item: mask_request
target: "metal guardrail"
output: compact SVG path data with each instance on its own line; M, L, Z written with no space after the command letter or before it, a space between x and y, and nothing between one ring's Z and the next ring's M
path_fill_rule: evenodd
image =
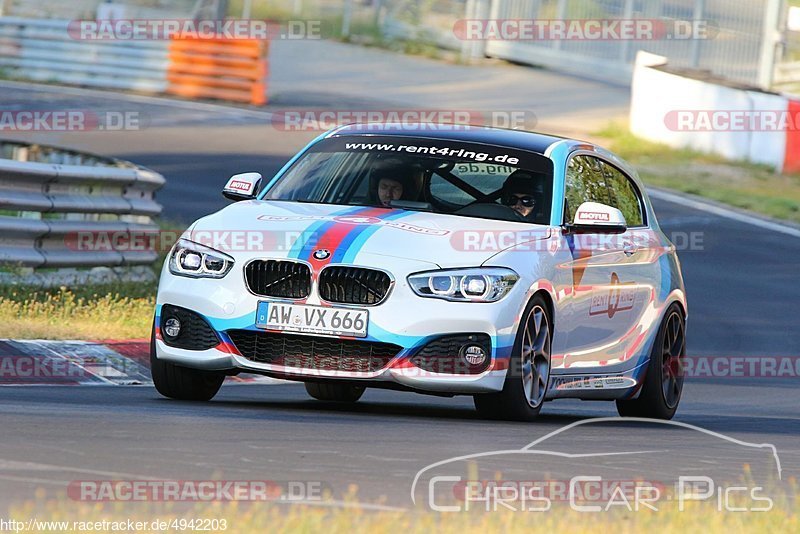
M0 68L6 75L38 81L67 83L101 88L164 92L167 87L168 43L164 41L146 41L142 40L124 41L115 40L101 41L90 41L74 39L69 32L69 21L1 17L0 22Z
M125 161L100 157L57 148L0 141L0 216L0 266L46 268L144 265L156 261L157 253L153 247L122 249L96 246L81 248L78 236L113 236L134 243L133 235L156 234L160 228L151 221L163 208L154 200L154 193L166 182L162 175Z

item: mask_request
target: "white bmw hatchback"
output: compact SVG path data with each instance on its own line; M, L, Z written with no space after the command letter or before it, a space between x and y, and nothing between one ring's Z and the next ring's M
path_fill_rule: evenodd
M419 124L414 126L356 125L334 129L309 144L266 184L255 172L233 176L222 192L235 203L192 224L169 254L160 279L151 350L152 376L158 392L175 399L209 400L216 395L225 377L245 372L304 382L309 395L324 401L356 402L368 386L442 395L472 395L478 411L490 417L529 420L536 417L545 401L561 398L615 400L619 414L671 419L677 408L683 388L682 359L685 354L686 298L676 250L659 228L653 209L635 172L615 155L589 143L519 131Z

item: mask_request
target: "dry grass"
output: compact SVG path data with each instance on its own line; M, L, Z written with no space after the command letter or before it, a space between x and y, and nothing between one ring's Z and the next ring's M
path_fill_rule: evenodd
M23 339L139 339L149 337L155 302L155 284L116 284L114 285L69 289L65 287L50 289L0 287L0 338Z
M11 509L6 517L21 521L33 518L43 521L99 521L125 521L129 519L151 523L156 519L165 521L203 518L227 521L227 533L269 532L347 534L355 532L386 533L403 532L407 534L431 532L461 534L495 532L568 532L575 533L614 532L618 534L649 532L672 533L698 532L711 533L766 532L800 532L800 520L794 510L799 502L796 498L768 512L719 512L715 506L698 504L680 513L675 506L658 511L582 513L573 512L566 506L555 507L546 512L436 513L420 511L403 512L363 510L353 499L349 500L351 507L330 506L282 505L272 503L246 504L216 502L178 511L173 506L148 503L122 504L91 504L66 500L45 500L41 493L36 500Z

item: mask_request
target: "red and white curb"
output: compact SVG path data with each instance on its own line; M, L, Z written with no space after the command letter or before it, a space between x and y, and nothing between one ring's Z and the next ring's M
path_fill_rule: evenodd
M2 339L0 343L0 386L19 385L152 385L149 364L149 340L91 341L18 340ZM259 383L276 384L284 381L256 375L242 375L226 379L232 383Z

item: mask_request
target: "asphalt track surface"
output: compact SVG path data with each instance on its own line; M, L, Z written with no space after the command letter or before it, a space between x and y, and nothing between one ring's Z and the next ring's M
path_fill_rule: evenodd
M384 496L388 505L409 508L411 485L416 473L426 465L452 457L501 449L517 449L572 422L617 415L612 403L558 401L545 405L540 420L532 425L478 420L469 397L442 398L370 389L356 406L342 406L310 400L300 385L229 385L209 404L163 400L151 387L0 387L0 505L31 498L39 486L56 495L74 480L146 478L183 480L224 479L321 481L341 496L354 483L363 499L373 501ZM688 352L692 355L735 356L800 356L800 283L800 238L657 198L654 202L661 226L678 241L695 232L696 249L679 251L689 300ZM15 135L21 139L34 139L124 157L164 173L170 181L159 197L167 217L181 224L225 204L218 192L228 174L249 169L271 175L314 134L306 132L286 134L264 125L264 116L209 107L194 109L128 99L124 104L144 111L153 119L144 132L86 133L74 135ZM775 444L785 479L800 476L800 389L797 375L780 378L689 378L676 420L752 443ZM714 439L679 439L677 429L630 423L576 433L561 449L670 450L658 467L644 460L631 466L637 476L665 476L679 468L686 457L701 456L707 465L733 476L741 466ZM53 108L87 106L88 96L3 86L4 103ZM121 96L91 97L92 105L121 109ZM557 476L560 464L551 464L551 473Z

